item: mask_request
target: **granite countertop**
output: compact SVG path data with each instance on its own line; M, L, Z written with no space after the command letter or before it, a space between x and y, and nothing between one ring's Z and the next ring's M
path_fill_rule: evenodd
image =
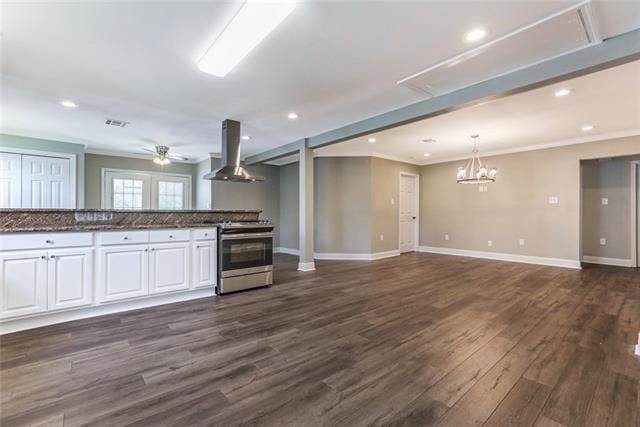
M134 210L128 209L103 209L99 208L95 209L87 208L74 209L50 208L35 209L25 208L0 208L0 213L56 213L79 212L101 212L124 213L128 214L135 213L156 213L160 214L183 213L261 213L261 210L242 210L234 209L228 210L206 209L176 210L139 209Z
M106 231L129 230L160 229L200 228L215 227L221 223L207 223L185 224L127 224L123 225L119 224L100 224L90 223L88 224L80 224L68 225L35 227L15 228L6 228L0 229L0 234L7 233L42 232L68 232L91 231Z

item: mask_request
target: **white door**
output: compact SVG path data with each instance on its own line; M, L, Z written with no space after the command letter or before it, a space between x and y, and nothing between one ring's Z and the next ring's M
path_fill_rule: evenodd
M21 182L22 178L21 165L21 155L19 154L0 152L0 208L18 208L22 207L21 202L22 193L21 192Z
M215 286L217 278L217 258L216 260L217 245L216 241L201 241L193 243L192 258L192 264L193 268L192 273L192 282L194 288L198 288L211 287Z
M87 248L83 249L66 249L51 251L48 252L48 309L53 310L88 305L92 304L92 266L93 250Z
M0 255L0 286L1 290L0 309L0 318L6 318L44 312L47 308L47 264L45 251L21 251L19 252L8 252Z
M22 207L27 208L71 208L70 185L70 160L61 158L38 156L22 155Z
M148 246L135 245L125 246L123 245L100 249L98 271L99 283L99 301L103 302L119 300L128 298L144 296L148 294Z
M400 175L399 210L399 221L400 253L414 251L416 247L416 237L417 215L416 203L417 187L416 182L418 177L406 175Z
M176 244L162 244L151 246L149 254L149 283L150 287L149 292L152 294L189 289L189 283L188 265L189 255L189 243L178 243Z

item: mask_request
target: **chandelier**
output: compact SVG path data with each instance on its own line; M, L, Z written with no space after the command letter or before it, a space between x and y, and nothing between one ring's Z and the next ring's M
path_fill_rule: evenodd
M489 168L482 163L478 154L477 141L478 135L476 134L471 136L473 143L472 155L465 167L459 167L457 171L457 183L462 184L482 184L495 182L495 180L497 173L497 169L494 167Z

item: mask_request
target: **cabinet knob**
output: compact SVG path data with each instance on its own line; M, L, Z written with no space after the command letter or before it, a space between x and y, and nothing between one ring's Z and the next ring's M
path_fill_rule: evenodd
M53 244L54 242L52 240L48 239L46 241L47 244Z
M204 233L204 236L207 237L208 235L208 233Z
M50 255L51 260L52 259L56 258L56 256L54 255Z
M43 255L42 254L41 259L46 259L46 257L47 256Z
M124 240L128 240L130 238L128 236L124 236L123 238Z
M148 252L148 249L144 249L144 252Z
M170 239L174 237L173 235L169 235L169 237Z
M151 251L155 251L155 248L151 248Z

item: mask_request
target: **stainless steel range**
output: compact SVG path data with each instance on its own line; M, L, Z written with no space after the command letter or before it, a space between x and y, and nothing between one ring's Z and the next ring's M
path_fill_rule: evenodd
M219 225L218 230L218 285L215 292L219 295L258 287L272 285L273 271L273 225L268 221L259 221L255 222L230 222Z

